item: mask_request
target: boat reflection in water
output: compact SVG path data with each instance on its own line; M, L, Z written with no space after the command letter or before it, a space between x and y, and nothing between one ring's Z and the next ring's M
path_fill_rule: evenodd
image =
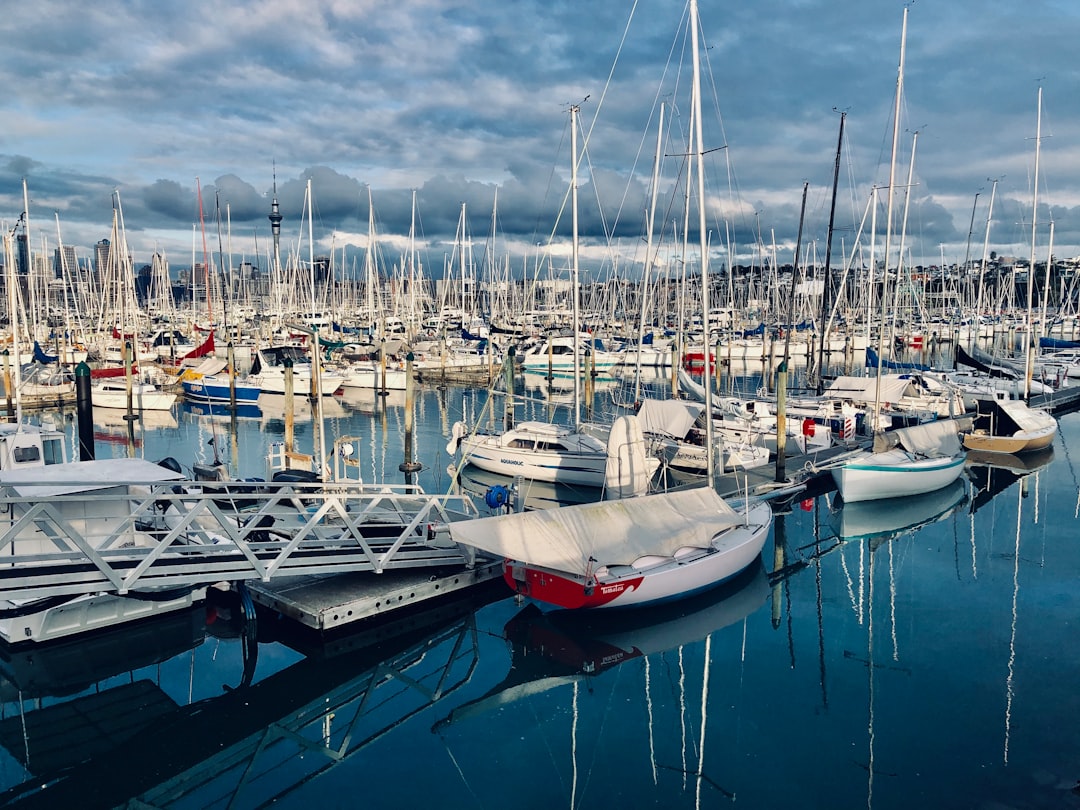
M18 710L0 719L0 744L27 771L28 784L47 783L49 776L110 752L178 708L173 699L156 682L134 675L138 670L160 664L202 644L205 637L205 610L200 606L91 634L42 644L0 645L0 698L6 704L15 704ZM0 802L5 805L25 791L17 787L0 796ZM109 680L130 674L117 685L109 686ZM77 696L61 703L54 699Z
M861 501L845 504L831 516L831 524L838 537L845 540L858 538L875 539L891 539L916 530L931 523L947 518L967 501L967 483L961 478L942 488L923 494L880 500Z
M545 509L575 504L594 503L603 499L603 488L554 482L546 482L523 479L517 480L508 476L482 470L471 464L466 464L458 474L458 483L464 492L480 499L491 511L500 512L507 503L512 509L519 500L525 510Z
M387 407L404 407L406 399L406 391L399 389L389 389L385 391L368 388L344 387L334 397L347 411L368 414L374 414Z
M233 419L242 420L262 419L262 411L258 404L238 404L235 409L231 408L226 404L218 403L207 403L185 402L182 407L184 411L194 416L202 418L218 420L227 422Z
M223 693L182 705L147 680L138 680L68 701L0 721L3 745L28 764L26 780L0 793L0 806L41 807L188 806L255 807L290 798L302 807L341 801L322 794L317 779L386 736L398 726L452 694L473 676L479 656L476 609L506 595L502 584L494 582L400 618L326 641L311 637L283 638L272 654L276 660L300 659L253 684L248 660L264 642L244 648L244 676L237 687L221 686ZM364 799L373 806L388 806L399 788L392 781L364 788ZM245 630L228 626L240 607L217 608L212 630L222 624L219 642ZM161 643L150 644L132 627L123 628L132 646L118 659L136 661L139 644L156 652ZM203 641L207 620L200 611L197 634L184 640L188 647ZM90 713L81 702L102 703L102 711ZM36 743L40 732L52 748L44 753ZM91 651L101 636L85 639L84 650ZM118 729L92 726L106 721ZM224 646L235 653L241 645Z
M504 636L511 646L511 664L508 676L481 697L457 708L436 724L434 730L493 711L521 699L601 674L631 660L645 658L703 641L713 633L747 618L765 603L770 593L769 578L760 563L746 570L734 580L706 594L641 611L582 612L578 611L544 611L531 602L504 625Z
M972 484L974 492L972 497L971 512L975 511L992 501L994 497L1018 481L1045 468L1054 460L1054 448L1050 446L1042 449L1018 455L969 451L967 458L967 475Z

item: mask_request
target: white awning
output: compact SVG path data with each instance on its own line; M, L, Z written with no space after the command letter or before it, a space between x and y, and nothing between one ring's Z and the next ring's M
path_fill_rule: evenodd
M690 490L462 521L450 524L451 535L455 541L496 555L556 570L583 575L603 565L629 565L644 555L670 556L683 547L707 547L717 532L742 522L742 518L714 490L700 488Z

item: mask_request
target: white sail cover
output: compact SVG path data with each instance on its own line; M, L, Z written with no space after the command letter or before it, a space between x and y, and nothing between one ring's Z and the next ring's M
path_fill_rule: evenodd
M702 405L689 403L682 400L660 400L646 399L641 402L637 415L642 431L646 433L666 435L678 439L685 438L704 409Z
M961 452L962 446L958 431L958 423L953 420L938 420L891 431L875 436L874 452L882 452L898 445L910 453L924 456L929 458L954 456Z
M827 397L849 399L855 402L869 402L894 403L899 402L906 392L910 383L909 379L901 375L891 375L881 374L880 396L877 387L877 377L837 376L825 391Z
M742 518L714 490L699 488L690 490L462 521L450 523L450 534L456 542L499 556L560 571L582 575L603 565L629 565L645 555L669 556L682 547L708 547L715 534L742 522Z
M633 415L626 415L615 420L610 431L607 446L607 461L605 467L605 499L612 500L641 495L648 491L651 475L651 469L647 461L643 433L638 418Z

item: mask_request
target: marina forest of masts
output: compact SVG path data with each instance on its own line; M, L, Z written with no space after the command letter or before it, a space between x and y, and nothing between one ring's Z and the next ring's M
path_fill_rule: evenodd
M384 264L371 255L346 267L344 258L291 256L265 271L249 262L205 261L174 271L160 252L137 269L123 239L101 240L87 259L68 246L32 251L22 233L6 236L0 307L7 325L14 319L22 339L45 344L67 339L91 346L99 335L146 334L166 323L188 331L215 329L220 341L274 341L299 324L326 330L360 331L372 338L430 336L442 330L525 332L570 328L575 286L569 268L550 260L512 268L509 259L472 266L455 255L435 278L412 254ZM838 336L888 323L890 330L916 330L945 336L963 332L969 323L1008 320L1027 324L1027 303L1032 302L1039 334L1049 334L1063 322L1076 322L1078 259L1037 263L1032 273L1027 262L990 253L987 259L948 266L917 266L886 274L882 264L833 268L826 294L824 267L762 261L743 265L715 260L710 276L710 336L724 337L759 328L808 330ZM587 272L578 287L581 329L633 338L640 332L703 333L701 277L678 261L643 278L640 267L625 273L612 269Z

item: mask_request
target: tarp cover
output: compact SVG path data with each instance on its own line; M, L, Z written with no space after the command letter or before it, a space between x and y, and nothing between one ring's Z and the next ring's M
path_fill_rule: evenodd
M880 394L877 393L877 377L837 376L829 386L825 393L830 397L850 399L855 402L872 403L876 401L883 403L897 403L904 396L910 383L908 379L900 375L888 375L882 374Z
M1053 424L1055 420L1053 416L1047 412L1030 408L1027 404L1019 400L1003 400L995 403L1015 424L1018 430L1025 431L1037 431L1042 430Z
M703 410L702 406L679 400L656 400L644 399L637 414L643 432L670 436L679 439L685 438Z
M884 451L898 445L910 453L932 458L954 456L963 450L958 431L959 427L958 422L951 420L940 420L902 428L876 436L873 449L875 453Z
M462 521L450 524L451 535L455 541L499 556L582 576L603 565L629 565L644 555L670 556L682 547L707 547L717 532L742 522L742 517L715 492L706 487L690 490Z

